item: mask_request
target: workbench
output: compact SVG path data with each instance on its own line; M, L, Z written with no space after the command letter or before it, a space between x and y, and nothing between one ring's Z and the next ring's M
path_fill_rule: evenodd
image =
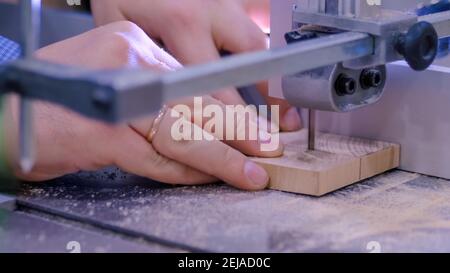
M205 251L218 252L366 252L376 251L387 252L450 252L450 181L395 170L319 198L268 190L259 192L244 192L222 184L193 187L173 187L126 174L113 168L99 172L70 175L44 184L23 184L17 199L17 210L3 212L0 241L1 251L69 252L66 248L68 243L74 241L79 243L81 252L119 252L128 251L151 252L190 252Z

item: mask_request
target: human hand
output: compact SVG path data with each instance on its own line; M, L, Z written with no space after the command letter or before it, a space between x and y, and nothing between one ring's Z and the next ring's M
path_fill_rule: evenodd
M18 177L30 181L44 181L81 170L86 171L95 170L114 165L128 172L159 181L174 184L200 184L213 182L219 179L237 187L250 190L264 189L268 182L268 177L264 170L253 163L243 154L263 156L278 156L283 151L281 146L271 152L264 152L259 149L261 141L206 141L176 141L171 134L171 127L178 119L166 114L162 120L151 144L147 140L148 134L156 117L144 118L120 125L110 125L88 119L58 106L42 102L33 103L34 115L36 150L36 164L30 173L21 173L18 166L17 97L12 97L8 106L7 144L10 162ZM118 22L91 31L71 39L44 48L35 53L38 58L52 62L94 69L139 68L147 68L162 73L169 72L181 67L173 58L149 39L147 35L134 24L127 22ZM207 95L204 99L205 104L212 104L224 107L220 102ZM179 100L176 104L192 105L192 97ZM184 121L198 130L204 130L187 120Z
M149 36L162 42L172 55L184 65L196 64L210 62L220 58L220 51L227 51L233 53L247 52L267 49L268 39L262 28L267 30L269 26L269 16L270 0L186 0L182 1L176 0L138 0L134 1L120 0L92 0L91 4L96 23L100 25L120 20L130 20L140 26ZM257 84L258 89L268 105L280 105L280 115L279 128L284 131L294 131L301 128L301 119L296 109L283 100L269 96L267 81ZM244 101L235 89L229 88L216 93L212 96L227 105L244 105Z

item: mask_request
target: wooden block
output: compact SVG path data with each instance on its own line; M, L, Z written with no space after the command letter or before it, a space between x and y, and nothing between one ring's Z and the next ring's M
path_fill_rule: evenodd
M307 130L293 133L280 133L280 139L285 145L284 156L277 158L254 158L253 160L265 168L270 175L270 188L278 190L317 196L321 196L341 188L379 174L399 166L400 150L400 145L390 143L328 134L317 134L316 145L317 151L307 151Z

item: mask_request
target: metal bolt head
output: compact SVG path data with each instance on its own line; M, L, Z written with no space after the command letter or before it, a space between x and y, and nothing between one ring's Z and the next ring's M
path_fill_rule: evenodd
M364 89L368 89L373 87L375 88L380 86L383 82L383 76L380 70L374 68L372 69L367 69L362 72L360 81L361 85Z
M357 85L356 81L352 78L346 75L342 74L337 79L335 85L335 89L338 95L342 96L347 95L352 95L356 92L357 86Z

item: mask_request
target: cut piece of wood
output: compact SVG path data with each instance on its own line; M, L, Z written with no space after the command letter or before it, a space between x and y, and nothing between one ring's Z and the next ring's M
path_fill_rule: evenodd
M400 152L400 146L392 143L328 134L316 134L316 151L307 151L307 129L292 133L280 133L280 139L285 145L284 156L277 158L254 158L253 160L265 168L270 177L270 188L278 190L317 196L321 196L341 188L379 174L399 166Z

